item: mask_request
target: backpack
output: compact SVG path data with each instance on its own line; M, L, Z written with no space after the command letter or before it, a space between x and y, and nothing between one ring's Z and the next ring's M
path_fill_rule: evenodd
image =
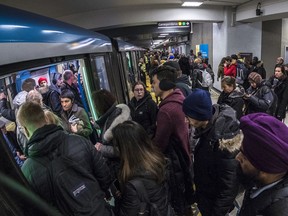
M213 106L215 110L215 112L213 118L215 115L215 119L213 119L214 131L214 138L217 139L230 139L234 137L235 135L239 133L240 129L239 127L240 123L238 119L237 118L236 112L233 108L226 104L214 104Z
M242 85L243 85L244 81L247 80L249 71L248 68L246 68L245 64L242 62L237 61L237 65L236 78L236 83Z
M140 204L140 208L138 214L140 216L161 216L161 215L157 206L155 203L151 203L149 198L145 187L143 183L140 178L137 178L129 181L133 186L136 190L136 191L140 198L141 203ZM167 216L174 216L174 211L173 211L171 206L169 205L168 204L168 209Z
M201 71L202 81L201 83L198 79L199 84L203 87L211 87L213 83L213 80L211 74L205 69L203 70L199 70Z
M75 216L86 215L96 215L100 205L106 205L104 199L104 192L103 194L103 198L99 197L99 193L100 187L97 181L93 175L89 173L82 167L79 164L68 158L63 153L65 142L63 142L59 148L56 156L52 158L47 157L35 158L31 158L39 163L43 166L47 168L49 179L48 178L50 193L50 195L53 200L53 204L60 210L63 215Z

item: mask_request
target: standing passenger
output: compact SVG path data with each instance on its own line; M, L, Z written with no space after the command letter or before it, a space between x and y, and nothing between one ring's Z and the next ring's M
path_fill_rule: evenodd
M120 216L133 216L140 215L141 210L141 203L146 203L148 205L143 198L146 194L139 193L141 186L146 192L149 201L155 205L161 215L166 216L168 215L168 206L169 202L168 197L168 190L165 177L165 159L163 154L155 147L142 126L135 122L131 121L125 121L125 122L117 125L113 130L113 138L114 148L119 150L121 165L119 175L119 180L123 190L122 191L120 203Z
M104 191L108 189L112 179L108 168L100 153L94 148L88 140L80 136L65 133L61 127L53 124L47 124L44 112L38 104L31 102L25 102L20 108L17 114L17 118L25 130L28 140L28 157L22 167L22 172L36 193L49 203L57 207L64 213L68 215L98 215L109 216L111 215L110 211L106 208L105 195ZM87 200L83 200L83 196L86 199L90 189L89 184L82 183L89 178L83 177L81 184L74 187L71 186L76 183L72 181L77 176L67 176L65 189L71 187L71 196L69 198L68 193L59 199L59 190L57 196L55 193L55 187L59 187L59 182L54 180L56 177L49 175L51 169L57 169L59 172L59 167L53 167L53 161L60 157L65 158L68 167L77 164L80 170L86 170L89 176L90 184L93 180L94 194ZM70 203L79 203L86 205L78 208ZM71 173L67 169L63 172L67 175ZM81 178L79 172L78 180ZM72 195L77 193L77 197ZM71 212L69 214L65 211ZM59 204L61 201L62 205Z
M113 136L112 129L121 123L127 120L131 119L129 107L125 104L117 104L116 99L109 91L103 89L92 93L92 99L94 103L96 111L98 118L96 124L100 127L101 133L100 137L102 141L95 144L95 148L102 153L103 156L108 159L108 164L110 168L113 172L115 178L117 177L119 166L119 157L118 152L114 151L112 143Z
M281 121L285 119L286 115L286 109L288 102L288 78L285 70L283 66L284 65L276 65L274 74L269 80L270 84L271 83L275 93L277 96L277 106L275 114L275 117Z
M129 103L129 106L131 113L132 120L135 121L144 127L150 138L154 137L155 132L156 128L156 124L157 110L158 110L157 105L153 100L150 94L146 89L144 83L139 81L134 84L132 88L133 90L134 96Z
M92 132L92 128L90 123L89 118L86 112L83 108L78 106L75 102L74 97L74 93L67 89L61 92L60 97L62 108L61 117L63 121L63 126L65 130L71 133L73 133L89 138L89 136Z
M226 76L221 80L221 86L223 90L220 95L218 99L217 104L226 104L230 106L236 111L237 119L240 120L240 119L243 115L244 101L242 97L245 92L246 91L239 88L241 87L236 86L236 80L234 77Z
M74 82L76 81L77 84L77 80L74 75L72 71L71 70L67 70L63 72L63 82L61 87L61 91L65 90L66 89L70 90L74 95L75 101L76 104L81 107L84 107L82 101L81 96L77 87Z
M196 128L195 137L200 139L195 148L194 163L196 194L196 201L202 216L226 216L234 207L233 203L238 193L238 189L237 170L238 164L235 158L238 152L240 146L241 136L239 133L239 122L236 118L236 113L230 106L222 111L219 105L213 106L209 92L201 89L196 89L183 101L183 110L190 125Z
M286 125L273 117L263 113L257 113L253 114L250 114L241 118L240 128L242 129L244 136L240 153L236 157L240 163L243 175L245 182L248 183L240 213L239 216L256 216L260 215L265 216L284 216L288 215L288 177L287 173L288 169L288 129Z
M262 112L266 113L273 114L274 110L273 112L274 107L272 106L274 101L275 100L271 91L272 91L269 85L269 83L266 83L263 79L262 81L261 75L255 72L251 72L248 77L250 83L250 87L247 89L247 93L245 94L244 95L243 99L245 100L246 104L246 110L244 114L248 114L258 112Z
M172 174L170 177L170 186L172 195L172 205L177 215L184 215L187 210L187 206L192 205L186 199L185 195L193 196L188 189L191 185L185 185L190 173L182 173L185 171L190 170L191 164L188 133L188 125L185 121L185 116L182 110L182 105L184 97L179 89L174 89L177 75L175 69L169 66L161 66L154 70L152 87L154 88L155 95L160 97L162 101L159 105L159 110L157 116L157 127L155 136L153 140L155 144L171 161L172 170ZM184 193L186 189L187 194Z

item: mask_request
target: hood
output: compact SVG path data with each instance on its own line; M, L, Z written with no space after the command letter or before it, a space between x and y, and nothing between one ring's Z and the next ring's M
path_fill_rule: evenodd
M34 132L32 136L29 140L27 144L28 152L28 156L32 156L37 157L46 155L51 152L55 150L63 141L63 139L59 139L59 135L61 138L61 135L65 133L62 127L51 124L50 125L46 125L38 129Z
M17 108L23 104L26 100L26 97L28 93L27 91L22 91L18 93L13 100L13 105L17 107L15 108Z
M176 83L184 83L188 85L189 86L191 86L191 83L188 76L186 74L182 74L180 78L179 76L176 80Z
M175 89L172 93L165 98L159 105L159 108L164 105L171 102L178 103L182 105L185 98L182 93L180 89Z
M129 107L125 104L119 104L115 107L121 109L121 114L120 114L115 118L110 126L105 132L103 136L104 140L108 142L112 140L113 138L112 129L118 125L119 124L125 122L123 121L131 120L130 111Z

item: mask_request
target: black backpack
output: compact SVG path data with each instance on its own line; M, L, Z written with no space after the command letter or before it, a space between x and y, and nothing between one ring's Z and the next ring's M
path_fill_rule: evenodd
M102 208L105 208L106 204L104 200L104 192L102 198L101 196L100 187L97 181L93 175L89 173L82 167L74 161L66 157L65 158L64 148L65 142L63 142L59 148L58 146L58 152L56 156L52 158L47 157L35 158L31 158L46 167L48 173L49 179L48 178L51 196L53 200L53 204L60 210L63 215L75 216L86 215L97 215L97 211Z
M139 178L135 178L137 179L130 180L129 183L131 183L136 190L141 202L140 204L140 208L138 214L140 216L162 216L156 204L155 203L151 203L149 198L145 187L141 179ZM171 206L169 205L168 204L168 209L167 216L174 216L174 212Z

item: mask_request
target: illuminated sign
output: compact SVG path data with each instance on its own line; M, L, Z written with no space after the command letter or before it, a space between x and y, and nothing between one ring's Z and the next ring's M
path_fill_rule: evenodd
M158 22L158 28L190 28L190 22L188 21L174 21L170 22Z

